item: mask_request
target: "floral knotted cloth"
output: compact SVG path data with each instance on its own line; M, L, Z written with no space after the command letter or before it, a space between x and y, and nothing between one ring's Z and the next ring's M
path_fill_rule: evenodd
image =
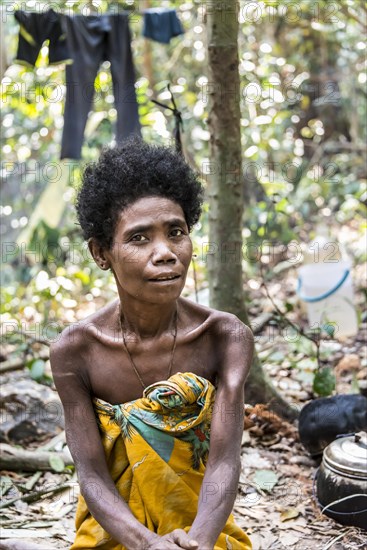
M177 373L165 381L158 382L146 388L142 398L119 405L112 405L100 399L94 398L94 406L110 473L120 495L128 504L135 518L153 532L162 535L179 528L188 532L195 518L209 448L210 424L216 389L209 381L192 373ZM114 541L89 513L84 498L80 495L76 515L76 539L70 550L85 550L95 548L106 550L125 550L124 546ZM234 519L230 516L215 545L215 550L251 550L251 543L247 535L235 524Z

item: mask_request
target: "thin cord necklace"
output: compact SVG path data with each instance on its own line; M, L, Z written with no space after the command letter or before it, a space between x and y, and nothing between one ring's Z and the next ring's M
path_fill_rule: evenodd
M125 349L129 359L131 366L144 390L147 387L142 378L133 360L127 345L125 337L125 333L122 324L122 317L121 304L119 310L119 322L122 333L123 341ZM169 365L167 375L167 379L170 378L172 370L175 351L176 347L177 339L177 310L176 310L174 319L174 323L175 327L174 336Z

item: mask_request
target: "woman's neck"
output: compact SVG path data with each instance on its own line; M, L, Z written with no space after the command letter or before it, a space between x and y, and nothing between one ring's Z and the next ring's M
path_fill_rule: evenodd
M120 297L120 302L118 306L118 313L120 326L125 332L134 333L137 339L158 338L168 332L172 331L177 320L177 301L167 304L138 304L132 301Z

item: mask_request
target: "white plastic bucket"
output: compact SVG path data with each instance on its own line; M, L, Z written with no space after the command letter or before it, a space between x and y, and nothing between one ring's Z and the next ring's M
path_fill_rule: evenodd
M334 263L326 263L322 262L305 265L299 268L299 276L297 293L302 300L306 302L309 323L311 328L320 328L324 325L331 324L334 326L334 338L343 338L355 335L358 330L357 316L354 305L354 298L352 282L350 270L351 266L349 261L342 261L340 260Z

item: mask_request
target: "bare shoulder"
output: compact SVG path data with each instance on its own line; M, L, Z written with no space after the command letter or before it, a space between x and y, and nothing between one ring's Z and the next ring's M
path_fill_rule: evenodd
M184 318L184 322L189 320L193 324L199 325L203 323L209 323L212 315L215 310L197 303L189 299L180 297L178 302L180 314Z
M213 310L212 320L213 328L213 333L222 340L226 341L230 341L233 343L238 342L253 341L253 335L251 329L239 319L236 315L226 312L215 310Z
M212 334L218 348L221 361L222 374L226 369L233 374L236 372L239 379L246 378L251 365L254 348L254 339L252 330L235 315L227 312L215 311L212 320Z
M83 353L84 343L83 334L83 330L79 323L75 323L64 329L58 337L57 340L52 343L50 347L50 355L52 370L61 368L63 364L66 365L74 364L74 359Z
M211 349L215 350L215 355L218 366L218 374L223 377L229 376L233 381L240 382L246 378L251 365L254 347L254 338L251 329L236 316L230 313L217 310L197 304L189 300L182 299L181 304L186 316L195 327L192 332L201 333L210 344Z
M90 343L98 334L102 326L108 326L108 321L112 316L116 308L116 302L112 302L84 319L80 321L71 324L63 330L55 342L51 345L50 352L52 357L56 360L59 358L68 359L75 361L76 358L82 357L87 351Z
M219 377L218 383L223 383L228 392L231 388L236 394L238 388L244 387L245 382L250 370L252 362L254 350L254 337L251 329L236 316L232 314L218 311L215 317L213 334L214 332L220 356Z
M187 316L196 321L197 325L205 325L207 330L215 339L219 338L221 342L246 342L253 345L253 334L250 328L246 325L236 316L230 313L217 310L198 304L187 299L181 299L181 303Z

